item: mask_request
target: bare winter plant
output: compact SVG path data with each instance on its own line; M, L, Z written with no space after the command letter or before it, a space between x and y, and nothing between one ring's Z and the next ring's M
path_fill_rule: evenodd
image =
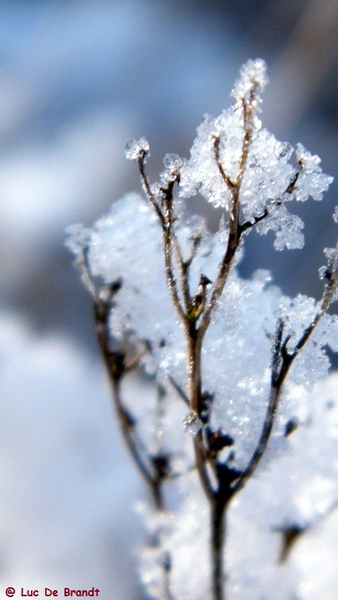
M308 387L327 372L329 362L324 350L328 346L337 351L337 317L327 311L338 297L338 247L325 249L328 264L320 270L324 293L319 301L303 296L288 299L271 283L268 271L258 270L250 281L241 280L236 269L246 237L254 228L259 234L275 232L275 250L303 247L302 220L288 211L288 204L309 199L320 200L333 178L322 173L319 160L298 144L295 152L289 144L280 142L263 127L259 118L262 92L267 82L265 62L257 59L244 65L232 93L236 103L215 119L207 115L200 126L188 161L174 154L166 154L160 183L151 184L145 171L150 147L145 137L127 144L126 157L137 162L145 199L132 193L114 204L109 215L97 222L92 230L73 225L69 245L75 253L85 282L93 296L99 343L112 386L115 405L123 436L138 468L152 494L156 511L142 508L151 533L151 543L144 549L139 570L148 598L220 600L245 597L246 586L231 586L232 568L225 565L229 513L234 499L253 477L263 477L266 460L278 462L301 422L301 401L292 394L297 383ZM202 218L185 216L185 200L199 193L223 213L217 235L210 235ZM283 533L284 546L279 559L282 563L295 539L306 526L286 522L274 530ZM126 399L133 383L132 372L141 374L147 386L145 392L139 379L139 394ZM273 598L291 598L285 588ZM205 546L210 546L211 561L207 561ZM204 523L209 518L210 536Z

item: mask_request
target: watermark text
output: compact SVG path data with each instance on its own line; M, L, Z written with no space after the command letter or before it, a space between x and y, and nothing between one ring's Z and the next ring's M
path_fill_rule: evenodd
M86 589L74 589L69 587L65 587L57 589L46 587L41 589L17 588L10 586L5 589L5 597L11 598L15 597L26 598L34 598L38 597L51 598L65 598L88 597L90 598L99 597L100 593L100 590L94 586Z

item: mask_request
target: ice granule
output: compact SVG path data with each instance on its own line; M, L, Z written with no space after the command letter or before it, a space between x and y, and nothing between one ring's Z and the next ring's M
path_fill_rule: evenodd
M196 412L192 411L188 413L184 419L183 423L184 431L189 433L194 436L200 431L202 427L202 423L198 416Z
M77 257L78 257L82 254L84 249L90 244L91 234L91 230L85 227L81 224L76 224L69 226L66 230L67 238L65 244L68 249Z
M270 210L269 215L256 225L256 230L259 234L263 235L267 234L269 230L276 232L276 238L274 244L274 248L279 251L284 249L285 246L289 249L301 249L304 245L304 237L301 230L304 226L303 221L296 215L291 214L286 208L284 204L279 205L273 205Z
M333 218L336 223L338 223L338 206L335 206L334 215L333 213Z
M236 178L240 162L243 134L243 124L241 110L231 109L224 111L220 117L211 120L209 115L197 130L197 136L191 149L191 157L182 167L180 179L179 193L181 197L189 197L194 195L198 192L216 207L222 207L228 210L231 197L230 191L222 179L215 159L214 144L215 135L220 137L220 155L225 171L230 178Z
M250 101L250 96L253 91L255 94L255 100L259 103L261 94L268 82L266 63L261 59L254 60L249 60L241 67L238 80L236 82L231 94L236 100L240 100L244 97L246 101Z
M179 174L182 168L186 161L177 154L166 154L163 159L165 170L160 175L161 181L163 185L167 186L168 184L177 180Z
M323 173L320 164L321 160L317 155L313 155L303 147L299 142L296 147L296 158L300 166L300 172L295 187L294 195L297 201L305 201L310 197L318 201L323 199L323 192L327 191L329 186L333 182L333 177Z
M163 162L166 169L171 170L179 170L183 165L183 160L178 154L172 153L170 154L166 154L164 157Z
M146 157L150 157L149 150L149 143L145 137L141 137L140 139L136 140L136 139L129 141L126 145L125 150L126 158L129 160L139 160Z

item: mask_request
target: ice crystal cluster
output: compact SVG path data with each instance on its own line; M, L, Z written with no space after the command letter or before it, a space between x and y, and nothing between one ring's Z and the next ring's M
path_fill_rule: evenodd
M326 377L329 365L326 349L338 352L338 317L327 310L337 298L338 248L325 248L326 264L320 271L324 289L321 301L298 294L295 298L286 297L272 282L270 272L260 269L247 281L238 276L237 266L246 236L253 227L260 235L273 231L275 250L303 248L303 221L292 212L292 201L321 200L333 178L321 172L320 159L298 144L296 150L263 128L260 118L262 93L267 83L265 62L259 59L243 65L232 93L235 103L216 118L206 115L200 125L188 159L167 153L159 183L150 184L143 169L149 154L149 145L145 137L127 144L126 157L138 163L145 195L130 193L113 204L109 213L89 229L73 225L68 243L82 269L84 278L97 303L109 289L114 289L108 313L109 353L129 347L143 378L139 396L127 399L127 386L122 385L122 399L151 461L163 459L164 501L160 511L153 513L148 506L139 507L148 526L150 543L144 548L140 561L141 579L149 599L204 600L210 595L209 525L208 506L196 469L192 440L208 454L211 492L216 498L223 470L241 477L253 458L269 408L273 377L282 364L292 364L285 382L281 379L278 407L267 447L255 475L229 505L226 549L227 595L230 599L304 600L317 597L307 580L306 565L295 541L303 536L338 503L338 481L337 442L338 435L337 394L332 384L328 399L317 391L312 402L311 390L318 379ZM192 408L189 395L189 368L186 331L198 333L212 301L200 355L200 375L203 399L199 412ZM202 217L186 215L186 204L192 206L197 193L223 212L218 233L210 233ZM231 247L236 219L236 245Z

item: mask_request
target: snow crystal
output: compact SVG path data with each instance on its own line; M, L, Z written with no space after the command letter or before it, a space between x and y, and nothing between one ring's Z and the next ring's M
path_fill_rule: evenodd
M191 157L183 167L181 171L179 190L180 197L188 198L199 193L216 206L221 206L228 209L230 200L230 192L223 182L216 163L213 149L214 145L214 136L216 132L213 121L206 117L204 121L197 130L197 137L190 152ZM233 111L229 111L224 115L224 119L228 120L228 134L235 138L238 143L236 149L233 147L231 158L233 169L233 174L237 173L241 149L241 143L243 127L237 114ZM233 133L236 128L240 128L240 135Z
M238 80L236 82L231 95L237 100L245 99L249 103L251 94L254 93L256 102L259 103L261 94L268 82L266 63L261 59L254 60L250 60L241 67Z
M277 234L273 245L276 250L280 251L284 249L285 247L289 249L301 249L304 245L304 237L301 231L303 229L304 225L303 221L296 215L291 214L283 204L274 204L271 208L266 218L265 218L257 224L256 229L257 233L264 235L273 230Z
M293 157L293 148L289 143L279 141L263 127L256 115L261 99L261 93L267 83L264 60L248 61L242 69L232 94L238 102L216 118L205 115L203 123L197 128L197 136L191 149L189 160L183 163L180 174L179 193L181 197L188 198L199 193L214 206L223 208L228 214L231 210L234 197L234 189L239 185L238 191L241 210L246 221L253 224L259 219L256 229L259 234L266 234L270 229L276 233L274 245L276 250L303 248L304 240L301 230L304 225L299 217L290 213L284 205L292 200L305 201L310 197L317 201L321 199L334 178L322 173L319 157L308 152L301 144L297 144L294 159L295 165L290 162ZM226 240L226 218L222 222L221 239ZM246 112L240 99L253 109L250 115ZM245 137L249 133L249 141L244 151ZM221 164L222 174L217 161L217 155Z
M208 507L195 472L188 472L179 482L178 501L175 512L162 513L156 517L143 508L152 543L144 546L139 554L139 565L142 582L148 597L154 600L161 600L166 597L171 597L177 600L185 600L190 597L196 600L204 600L209 597L210 587L210 570L208 528L204 524L209 521ZM170 569L164 569L169 565Z
M319 269L319 275L321 279L325 280L330 281L330 286L332 286L332 294L331 303L338 300L338 245L334 248L324 248L324 253L327 258L327 264Z
M304 347L300 351L297 356L291 369L290 378L293 382L301 384L307 389L311 389L317 380L326 376L330 365L330 362L324 348L329 345L333 351L337 351L337 316L325 314L322 318ZM288 339L287 348L290 353L292 353L308 326L312 324L318 312L320 305L315 299L300 294L291 301L285 298L283 304L276 314L282 319L285 327L284 331L285 335Z
M202 427L202 423L198 416L199 415L195 412L191 411L191 412L187 414L183 422L184 430L194 436L200 431Z
M164 157L163 162L166 169L171 170L179 170L183 165L183 159L177 154L171 153L173 154L166 154Z
M264 420L269 393L270 381L269 365L271 358L271 341L267 333L275 331L277 319L275 313L282 300L280 290L274 286L269 285L270 274L266 271L257 274L249 281L241 281L234 270L225 287L224 294L218 304L214 319L207 332L202 357L202 370L205 389L213 397L211 417L213 429L221 428L234 437L235 443L232 449L237 466L244 468L250 458L259 437Z
M126 158L130 160L136 160L145 159L150 156L149 151L149 143L145 137L141 137L140 139L136 140L132 140L127 143L125 148Z
M85 228L82 224L76 224L71 226L67 227L66 231L67 235L66 245L71 252L75 254L78 259L83 253L83 249L89 246L91 235L91 231L89 228Z
M301 144L297 144L296 151L296 158L301 167L295 187L295 199L298 201L304 201L311 197L315 200L320 201L323 197L323 192L327 191L329 186L333 182L333 177L323 174L320 165L321 159L316 155L311 155L311 153L305 150L304 146Z
M337 223L338 223L338 206L336 206L335 209L333 216L334 221Z
M171 182L175 181L177 179L178 175L181 170L184 163L185 163L185 159L181 158L178 154L165 154L163 161L165 167L165 171L160 174L162 184L166 186Z
M270 471L257 474L235 500L230 511L230 519L228 547L229 583L232 597L242 599L251 598L259 600L263 598L287 600L296 596L301 600L336 597L336 585L332 585L335 570L333 558L336 552L336 537L327 535L322 540L318 535L318 527L332 521L337 500L337 484L338 466L337 461L331 461L329 457L336 456L338 439L337 434L338 413L336 403L332 404L336 397L338 378L336 374L315 387L311 394L296 386L290 387L289 394L293 409L299 416L300 426L288 437L289 451L278 457L273 456ZM283 559L284 532L293 528L300 531ZM330 553L318 554L318 542L325 548L326 541ZM253 543L243 549L243 542L249 535ZM323 565L324 571L318 568L319 563ZM316 576L312 576L314 565ZM309 555L313 559L308 563Z
M289 144L280 142L270 133L265 129L261 129L253 139L249 150L249 154L247 164L243 178L241 189L241 205L246 219L250 220L254 217L262 214L269 200L277 199L281 197L285 191L292 177L293 171L293 167L288 162L291 156L293 150Z

